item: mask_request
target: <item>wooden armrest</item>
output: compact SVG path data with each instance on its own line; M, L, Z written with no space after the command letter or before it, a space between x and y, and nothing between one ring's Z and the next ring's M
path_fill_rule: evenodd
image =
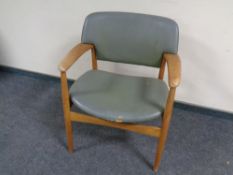
M168 69L168 82L170 87L175 87L179 86L181 79L181 62L179 56L176 54L171 54L165 53L163 56L163 60L164 58L167 63Z
M94 48L94 45L88 44L83 44L81 43L79 44L72 49L71 50L67 55L61 62L58 67L61 72L64 72L68 70L77 59L87 51Z

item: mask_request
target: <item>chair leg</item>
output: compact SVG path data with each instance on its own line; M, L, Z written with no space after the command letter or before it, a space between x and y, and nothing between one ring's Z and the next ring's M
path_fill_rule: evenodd
M66 133L67 141L68 150L71 154L73 151L73 141L72 126L70 114L70 101L68 89L68 86L66 74L65 72L61 72L61 88L62 92L63 108L65 124Z
M167 136L168 130L162 129L161 136L159 138L159 143L157 145L156 156L153 169L157 174L161 160L165 145Z
M71 120L67 119L70 117L66 117L65 122L66 134L67 140L67 144L68 150L71 154L73 151L73 147L74 149L73 142L73 133Z
M159 142L157 146L156 158L155 159L154 166L153 168L155 172L158 172L158 170L161 160L165 145L168 133L170 123L172 115L173 107L175 92L176 89L175 88L171 88L169 92L169 93L166 106L163 117L162 122L161 134L159 138Z

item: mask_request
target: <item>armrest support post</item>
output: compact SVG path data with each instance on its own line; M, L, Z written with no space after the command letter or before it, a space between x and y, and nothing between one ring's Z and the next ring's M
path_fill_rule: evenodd
M98 68L97 61L95 48L93 48L91 49L92 59L92 68L93 70L97 70Z
M166 64L166 60L164 59L162 59L161 62L159 73L159 77L157 77L161 80L163 80L164 76L165 68Z

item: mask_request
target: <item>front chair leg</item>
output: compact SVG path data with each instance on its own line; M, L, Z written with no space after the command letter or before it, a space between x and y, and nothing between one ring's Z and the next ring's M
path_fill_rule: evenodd
M168 132L168 129L162 128L161 135L159 138L159 142L157 146L156 155L156 156L153 169L157 174L161 160L165 145Z
M73 134L72 125L71 121L72 122L69 118L71 117L69 116L65 116L65 127L66 131L67 143L68 150L71 154L73 151Z
M170 88L170 90L168 96L167 102L163 117L162 122L161 134L159 138L159 142L157 148L156 156L153 169L154 169L155 172L158 172L158 170L161 160L165 145L168 133L170 123L173 109L174 100L175 92L176 88Z
M68 90L68 86L66 74L65 72L61 72L61 88L62 92L63 108L65 124L66 134L67 140L68 150L71 154L73 151L73 141L72 126L70 114L70 99Z

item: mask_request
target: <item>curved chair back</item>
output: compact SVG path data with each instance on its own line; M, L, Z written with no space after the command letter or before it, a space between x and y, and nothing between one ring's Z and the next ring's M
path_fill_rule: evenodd
M97 59L101 60L118 62L142 65L150 66L155 67L160 67L161 58L164 52L171 53L177 53L178 49L178 42L179 36L178 25L172 20L167 18L156 16L141 14L134 13L116 12L96 12L98 13L93 13L88 16L85 21L82 34L82 43L94 44L96 49L96 53Z

